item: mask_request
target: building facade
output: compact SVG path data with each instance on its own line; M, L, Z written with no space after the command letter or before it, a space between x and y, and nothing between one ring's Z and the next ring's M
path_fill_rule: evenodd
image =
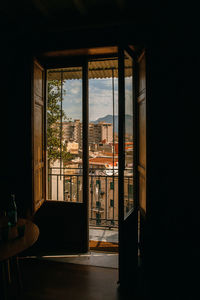
M89 123L89 144L95 143L96 144L103 142L105 143L109 143L113 142L113 127L111 123L107 123L101 122L97 124L91 123Z

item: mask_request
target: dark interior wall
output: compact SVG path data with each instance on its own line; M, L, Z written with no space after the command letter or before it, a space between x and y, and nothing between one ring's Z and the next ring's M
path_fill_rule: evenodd
M187 275L186 266L187 254L186 247L188 247L185 237L186 232L183 223L187 217L187 213L185 210L185 197L183 189L184 183L182 176L182 171L184 162L183 156L185 140L184 102L182 74L182 66L183 58L179 50L179 45L172 35L164 40L156 41L154 47L150 49L149 72L149 94L147 111L148 117L148 125L147 129L148 143L148 170L147 189L148 201L147 205L148 209L146 225L146 240L148 250L146 253L147 257L148 275L151 279L148 289L155 295L165 291L164 299L170 297L171 291L176 291L182 289L182 285Z
M30 111L30 72L28 71L29 65L29 57L26 50L26 44L22 43L21 37L14 33L4 34L4 39L2 39L1 56L1 85L2 89L1 98L1 126L2 130L1 141L2 156L1 163L1 190L2 194L1 201L1 207L4 207L6 198L10 192L14 192L16 195L16 199L19 210L19 214L23 214L25 211L25 207L28 207L28 197L30 197L30 162L31 156L29 139L30 141L30 116L28 116Z
M135 44L144 44L147 49L148 57L148 84L149 96L147 97L148 105L148 209L146 228L146 242L145 246L146 258L145 264L147 272L147 293L155 294L160 290L169 294L173 287L186 288L185 282L188 277L187 270L188 259L193 253L188 243L187 237L193 233L189 229L190 218L188 211L188 190L183 166L187 151L186 139L188 135L186 99L188 95L185 88L188 83L184 75L185 71L184 67L187 63L185 51L181 51L183 38L181 29L166 26L159 28L159 24L153 24L149 27L133 23L131 28L127 29L120 27L110 27L106 30L96 29L85 30L81 29L73 32L62 30L55 34L50 32L46 35L32 31L31 33L10 31L2 36L1 64L1 148L3 153L1 157L1 207L4 202L6 193L11 189L16 192L16 199L20 214L25 214L30 205L31 191L30 98L30 59L33 54L37 54L46 49L54 48L56 43L61 48L68 48L98 45L102 42L115 43L116 41L130 39Z
M149 81L148 113L148 151L148 180L147 185L148 205L146 238L147 248L147 265L149 280L148 291L155 295L164 292L163 298L179 299L182 295L188 295L191 300L195 298L197 279L194 274L198 259L197 250L197 230L199 222L198 210L194 209L193 205L198 196L195 173L192 169L192 165L196 166L195 146L192 145L195 138L194 113L192 88L196 77L193 67L195 66L195 54L190 52L192 31L188 31L188 25L186 21L184 24L177 24L168 29L160 39L156 39L154 44L150 47L149 72Z

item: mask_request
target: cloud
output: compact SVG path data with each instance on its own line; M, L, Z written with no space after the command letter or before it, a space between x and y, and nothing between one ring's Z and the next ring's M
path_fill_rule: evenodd
M82 102L82 81L80 80L66 80L64 84L64 87L65 91L63 99L65 103L65 105L66 107L68 102L71 105L75 104L79 104L79 106Z
M89 81L89 117L90 121L95 120L108 114L112 114L113 112L113 102L112 85L112 81L109 79L95 79ZM116 115L117 112L118 100L118 97L117 82L115 82L114 97L115 105L114 109Z
M108 78L109 79L89 79L89 117L90 121L95 120L108 114L113 114L113 105L112 84L112 80ZM63 98L63 108L66 112L67 116L73 119L82 119L82 80L66 80L64 86L66 92ZM117 114L118 110L118 81L115 77L114 84L114 98L115 102L114 109L114 113Z
M81 90L82 92L82 80L66 80L64 84L64 88L67 94L68 93L72 94L76 94L80 93Z

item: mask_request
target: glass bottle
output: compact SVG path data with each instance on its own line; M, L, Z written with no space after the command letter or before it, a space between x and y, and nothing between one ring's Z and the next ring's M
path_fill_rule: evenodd
M16 225L17 221L17 208L15 200L15 194L11 194L9 198L8 204L7 206L7 210L8 224L9 226L13 226Z

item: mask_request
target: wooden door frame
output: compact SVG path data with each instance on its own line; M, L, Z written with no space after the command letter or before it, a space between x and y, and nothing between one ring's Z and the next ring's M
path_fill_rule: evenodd
M89 240L89 222L88 207L88 203L84 205L85 214L87 215L86 227L87 229L87 247L85 244L84 248L86 252L88 250ZM88 193L89 184L88 183L88 176L83 176L84 183L83 198L84 196L86 200L88 198L87 203L90 199L87 197ZM119 200L121 197L122 193L124 193L123 189L123 185L119 185L118 199L119 203L118 202L119 219L123 217L123 215L119 215L122 213L121 204ZM82 85L87 87L84 89L83 87L83 103L87 103L88 104L88 83L87 85L86 83ZM84 129L87 126L88 122L88 106L83 104L83 108L84 110L83 115L86 114L86 120ZM60 61L59 64L55 63L56 62L51 63L50 61L49 65L47 64L46 63L45 69L59 67L60 65ZM85 77L86 78L88 70L87 69L87 63L85 63L85 66L83 70L83 81ZM85 175L88 175L88 158L87 156L87 160L83 161L85 168L84 166L85 171L87 168L87 171ZM127 49L127 47L118 46L124 49L125 50L130 54L129 50L130 52L131 50L131 57L135 51L131 49ZM121 85L121 90L124 89L124 82L121 81L123 80L119 80L118 90L119 90ZM122 164L120 165L119 166L119 179L121 175L122 177L123 168ZM75 60L77 65L77 61L83 61L83 58L74 57L74 62ZM87 143L85 140L84 145L86 153L88 153L88 150ZM122 146L122 149L119 149L119 156L124 154L124 150ZM119 116L119 122L124 123L124 118L123 116ZM137 196L136 199L137 204L138 202L138 185L135 192ZM121 134L119 131L119 139L122 138L123 140L123 133L121 130ZM119 241L121 238L120 233L120 229L119 232ZM118 70L119 69L124 67L119 65L119 66ZM71 65L74 65L73 61L71 61ZM138 179L136 174L136 180L138 183ZM119 96L124 98L124 95ZM137 117L135 118L136 122L137 122ZM122 158L122 163L124 159L125 158ZM118 61L119 59L119 53L118 55ZM67 63L70 60L66 60ZM134 93L136 93L136 90L134 90ZM136 149L137 147L137 142L136 144ZM138 139L138 136L135 138ZM86 139L88 139L88 136L87 137ZM45 116L46 118L46 113ZM87 134L88 135L88 131Z
M33 215L39 209L44 202L46 198L46 154L45 156L46 148L46 140L45 136L46 128L46 113L45 115L46 107L46 92L45 85L46 79L45 70L35 57L34 57L32 61L32 75L31 79L32 83L31 96L31 129L32 137L31 141L32 145L31 149L32 157L32 196L31 215ZM41 199L39 204L35 204L35 174L35 148L34 150L35 143L35 139L34 135L35 131L35 100L35 96L39 96L35 94L35 77L34 79L35 71L35 66L39 68L42 72L42 88L43 108L43 112L42 127L43 131L42 138L42 142L43 146L42 153L44 163L43 170L42 178L43 182L43 199Z

